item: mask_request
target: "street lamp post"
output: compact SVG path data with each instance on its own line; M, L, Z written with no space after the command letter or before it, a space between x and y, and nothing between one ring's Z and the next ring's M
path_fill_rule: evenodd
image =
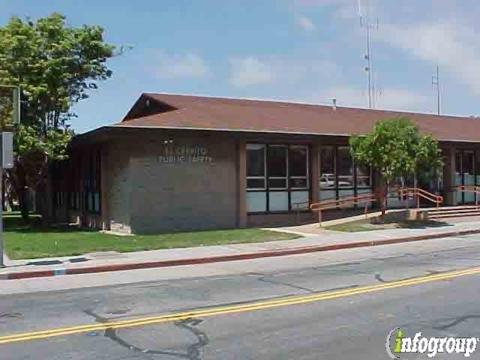
M5 267L4 258L3 220L3 171L4 169L13 167L13 132L2 129L0 139L0 152L1 150L0 158L1 162L0 163L0 268ZM20 87L11 85L0 85L0 88L7 88L12 90L12 98L13 114L12 113L13 123L19 123L20 119Z

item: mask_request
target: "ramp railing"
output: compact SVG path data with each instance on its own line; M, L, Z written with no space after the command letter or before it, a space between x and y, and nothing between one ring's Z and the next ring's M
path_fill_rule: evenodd
M364 211L365 217L368 213L368 208L371 203L378 201L377 196L373 194L364 194L356 196L350 196L337 199L330 199L310 204L310 210L318 212L318 218L319 224L321 227L322 219L322 211L331 209L335 209L344 206L358 205L360 204L364 205ZM422 198L433 203L438 207L444 202L443 196L431 193L423 189L414 187L412 188L399 188L389 192L390 193L396 193L401 198L407 198L406 207L408 210L408 197L411 196L416 198L417 209L420 207L420 199ZM476 191L480 194L480 187L478 187Z
M455 187L456 191L462 192L465 193L474 193L475 195L475 206L478 208L479 199L480 195L480 186L472 185L461 185Z
M322 201L310 204L310 210L318 212L318 216L320 227L322 220L322 211L330 209L334 209L340 207L340 206L364 204L364 214L367 215L368 211L368 205L378 200L374 194L361 194L363 195L345 197L337 199L327 200Z
M443 196L432 193L420 188L413 187L411 188L402 188L398 189L398 192L401 197L405 197L412 196L416 198L417 209L420 207L420 198L422 198L433 203L438 207L444 202ZM407 200L406 205L408 209L408 202Z

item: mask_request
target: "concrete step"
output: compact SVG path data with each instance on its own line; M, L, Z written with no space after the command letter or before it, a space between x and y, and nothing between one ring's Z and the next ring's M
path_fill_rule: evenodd
M443 214L449 214L456 213L461 214L459 213L479 212L480 210L480 208L470 207L468 208L448 209L429 210L426 212L430 215Z
M427 214L429 219L444 219L448 218L469 217L480 216L480 207L476 207L475 205L463 205L459 206L433 208L422 210Z
M429 214L428 219L440 219L449 218L468 217L473 217L480 216L480 211L474 211L476 212L462 213L452 213L440 214L430 215Z
M474 209L476 208L475 205L458 205L454 206L450 206L432 207L425 207L416 208L414 207L410 209L412 210L427 211L446 210L465 209ZM479 209L480 207L480 202L479 204Z

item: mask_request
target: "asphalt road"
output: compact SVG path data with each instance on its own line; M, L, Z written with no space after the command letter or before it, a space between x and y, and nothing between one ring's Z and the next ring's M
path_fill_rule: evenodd
M348 252L348 256L329 263L324 257L334 257L340 252L294 256L283 259L237 262L238 271L220 275L205 275L101 287L0 296L0 359L284 359L388 359L384 342L390 330L400 326L410 336L420 331L427 336L443 336L480 337L480 242L479 237L465 237L456 241L431 242L427 245L407 244L386 247L382 250L360 249ZM36 340L34 332L58 328L56 333L41 333L43 338ZM400 355L405 359L428 358L424 355ZM447 355L438 358L463 358L463 355ZM460 269L474 269L464 273L450 273ZM480 358L480 348L470 358ZM171 319L164 314L174 314ZM18 338L9 336L23 334Z

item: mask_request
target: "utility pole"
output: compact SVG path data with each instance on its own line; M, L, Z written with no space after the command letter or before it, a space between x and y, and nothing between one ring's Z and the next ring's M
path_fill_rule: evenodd
M437 109L437 113L439 116L441 112L440 107L440 82L439 71L439 67L437 64L436 69L436 74L432 76L432 84L435 88L436 86L436 95Z
M6 129L1 129L0 136L0 268L5 267L4 258L4 248L3 225L3 173L4 169L13 168L13 132L9 131L3 131ZM20 119L20 89L18 86L6 85L0 85L0 88L10 89L12 92L12 123L19 123Z

